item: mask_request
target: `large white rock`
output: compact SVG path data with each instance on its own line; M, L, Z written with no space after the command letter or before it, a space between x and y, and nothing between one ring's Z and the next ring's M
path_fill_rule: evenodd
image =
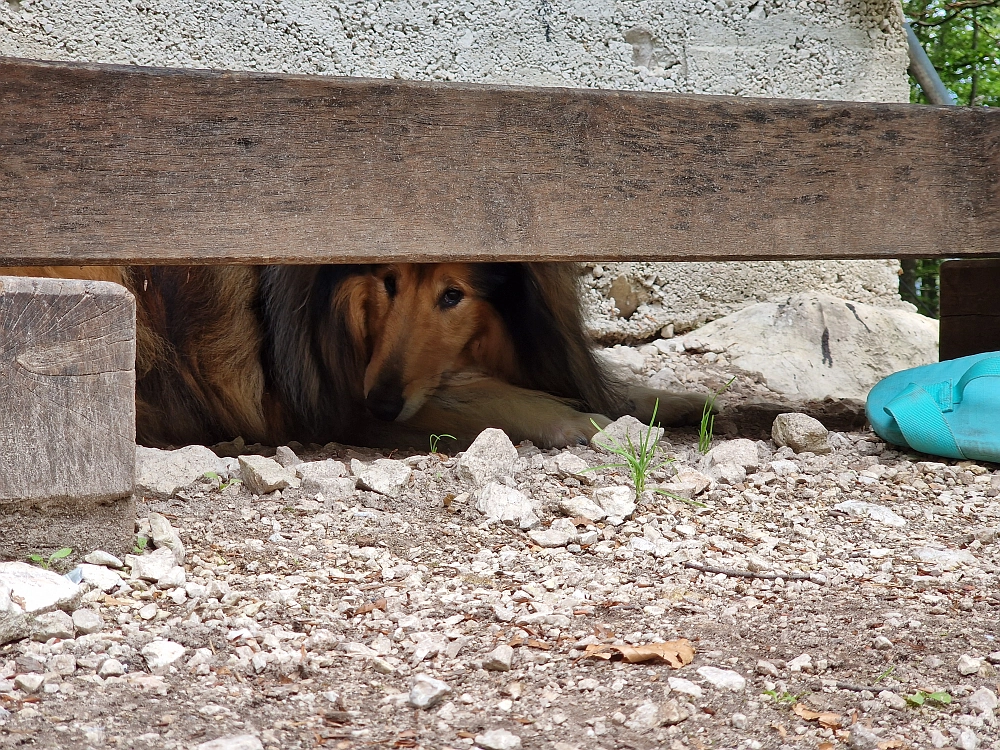
M635 512L636 508L634 488L625 486L614 486L596 489L592 498L604 511L607 515L607 521L613 525L620 525Z
M880 308L827 295L801 293L776 301L759 303L714 321L698 329L687 337L699 348L724 350L732 366L747 372L761 373L771 390L805 399L842 398L865 399L870 388L881 379L894 372L937 361L938 321L905 310Z
M453 692L447 683L424 674L419 674L414 679L409 696L409 702L412 707L423 709L430 709L446 695Z
M363 487L380 494L392 497L399 497L409 480L412 473L411 468L401 461L390 459L379 459L367 464L356 459L351 460L351 470Z
M141 652L151 672L156 673L163 673L172 665L183 657L186 650L183 645L169 640L155 640L144 646Z
M240 470L244 483L250 491L258 495L263 495L274 491L300 487L300 482L293 469L286 468L273 459L256 455L244 455L239 457Z
M131 578L155 582L164 576L176 566L176 559L173 552L168 548L160 548L146 555L126 555L125 563L131 570Z
M614 421L592 438L591 445L600 450L609 452L613 449L622 449L629 450L630 443L636 451L644 442L647 446L654 446L663 437L664 429L657 427L651 427L632 416L626 415Z
M908 522L886 506L854 500L849 500L837 504L832 507L851 516L869 518L885 525L896 527L904 527Z
M506 476L513 476L518 455L516 449L504 431L494 428L488 428L480 433L459 459L457 469L460 477L474 484L478 489L491 481L499 480Z
M798 413L785 413L777 415L772 426L772 438L779 447L788 446L797 453L808 451L817 454L826 454L832 451L828 441L828 430L820 421L806 414Z
M754 471L760 466L760 459L756 444L753 440L742 438L722 442L715 446L702 458L701 465L706 469L719 465L737 465L748 471Z
M338 500L352 495L356 488L357 478L347 476L347 470L343 463L332 459L321 461L306 462L295 465L294 469L298 477L302 480L301 489L307 492L320 493L328 500Z
M497 520L506 524L516 525L523 530L531 529L539 524L539 519L529 498L518 490L495 482L491 482L474 493L476 508L490 520Z
M205 446L194 445L176 450L163 450L141 446L136 446L136 486L137 490L160 495L172 495L178 490L196 481L210 471L222 475L227 471L224 463L215 453Z
M476 735L474 739L475 744L485 750L514 750L521 746L521 738L506 730L501 728L492 730Z
M7 612L14 614L43 612L59 608L70 611L76 608L82 593L80 587L64 577L54 572L20 562L0 562L0 613Z
M183 565L185 558L185 548L178 534L165 516L155 512L150 512L148 516L153 542L156 548L167 548L172 551L178 565Z
M194 746L193 750L263 750L263 745L259 739L252 735L238 735L236 736L225 736L206 742Z

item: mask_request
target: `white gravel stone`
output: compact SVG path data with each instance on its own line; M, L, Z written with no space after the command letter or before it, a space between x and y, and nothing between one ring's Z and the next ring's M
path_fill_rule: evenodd
M143 647L141 652L150 671L157 674L162 673L184 656L186 650L183 645L169 640L155 640Z
M482 666L484 669L492 671L510 671L514 654L514 649L510 646L506 644L500 644L483 659Z
M178 534L168 519L161 514L154 512L149 512L148 517L153 542L156 548L167 548L172 551L178 565L183 565L185 560L185 547Z
M965 702L967 707L975 713L980 714L995 711L998 706L998 698L996 693L988 687L979 687Z
M971 727L962 727L955 741L955 746L960 750L976 750L980 743L979 737Z
M593 496L596 503L600 505L607 515L607 521L613 525L620 525L635 512L636 508L634 489L624 486L615 486L596 489Z
M805 653L788 661L787 667L790 672L811 672L813 668L813 663L811 655L807 653Z
M181 587L186 583L186 573L184 568L180 566L175 566L170 569L162 576L156 580L157 587L161 589L171 589Z
M116 569L120 569L124 567L124 563L117 557L111 554L101 550L95 550L84 557L84 561L87 563Z
M37 641L44 642L52 638L61 639L72 639L75 635L75 628L72 617L64 611L58 610L38 615L33 625L32 639Z
M831 453L831 448L828 441L828 430L820 421L808 415L800 413L786 413L777 415L772 426L772 438L779 447L788 446L797 453L810 452L820 455Z
M730 716L730 723L736 730L745 730L749 725L749 719L744 713L735 713Z
M714 466L725 464L735 464L749 471L755 471L760 465L760 458L756 443L750 439L740 438L722 442L715 446L703 457L701 464L704 469L709 469Z
M589 470L589 464L581 457L567 450L543 461L543 467L546 472L565 478L572 477L586 484L592 484L595 474Z
M707 470L707 474L713 481L723 485L727 485L731 486L745 482L747 475L746 469L740 465L733 463L715 464Z
M697 669L698 674L715 687L740 692L746 688L746 679L741 675L735 671L709 666L704 666Z
M485 515L488 520L496 520L506 524L516 525L523 530L530 529L538 525L539 519L529 498L518 490L496 482L491 482L474 492L477 510Z
M920 547L909 550L911 558L919 562L939 568L946 571L951 571L966 565L976 565L977 561L974 555L966 550L937 549L929 547Z
M248 735L237 735L221 737L216 739L193 746L193 750L263 750L263 744L256 736Z
M132 578L155 582L165 575L176 566L176 559L172 550L168 548L161 548L145 555L126 555L125 563L130 569Z
M102 662L100 667L98 670L98 674L100 677L105 678L112 676L119 676L125 674L125 668L121 661L115 658L108 658Z
M521 738L504 729L495 729L479 734L474 737L474 743L485 750L512 750L521 746Z
M403 462L392 459L378 459L370 463L365 463L353 458L351 464L352 473L358 478L360 486L377 493L391 497L399 497L409 481L413 470Z
M671 690L699 699L703 696L703 691L701 687L695 683L683 678L673 677L668 677L668 684Z
M907 525L907 521L890 509L884 506L861 501L851 500L835 504L834 508L843 512L850 516L866 518L888 526L900 528Z
M428 709L434 706L446 695L452 692L450 686L445 682L421 673L415 677L409 694L408 701L411 706L421 709Z
M905 711L908 705L905 699L894 691L884 690L879 692L878 697L882 702L890 708L899 711Z
M513 475L518 456L516 449L507 435L500 429L488 428L478 435L467 450L459 457L457 469L459 476L464 480L470 482L477 488L483 487L489 483Z
M347 469L343 463L332 459L327 460L301 463L294 467L297 475L301 480L301 489L306 492L315 493L322 493L327 500L338 500L351 496L355 491L357 482L356 478L347 476Z
M291 468L301 464L301 460L291 448L287 446L278 446L275 451L274 459L284 468Z
M28 694L32 694L38 691L43 685L45 681L44 675L31 673L18 675L14 678L14 684L16 688Z
M563 547L569 544L578 542L579 538L575 525L570 519L558 518L553 521L548 529L534 529L528 532L529 538L540 547L549 548Z
M595 522L602 521L607 515L606 511L590 499L582 495L561 499L558 508L569 517L580 517L588 519Z
M240 472L244 483L253 494L264 495L275 491L300 487L300 482L293 469L286 469L273 459L257 455L244 455L239 457Z
M786 459L779 459L769 463L768 468L775 474L780 477L788 476L796 474L800 472L800 467L793 461Z
M957 667L958 672L964 676L970 676L978 673L982 666L982 660L975 658L963 653L958 660Z
M123 582L122 576L115 570L103 566L86 563L82 563L79 567L81 575L82 581L102 590L102 591L109 592L120 586Z
M850 750L877 750L883 738L867 727L860 723L856 723L851 726L847 743Z
M82 594L80 587L57 573L21 562L0 562L0 612L10 612L17 615L23 611L29 613L38 613L57 608L69 610L75 609Z
M171 496L178 490L199 480L208 472L213 472L221 475L226 472L226 467L217 455L205 446L195 445L175 450L163 450L137 446L136 451L136 490L153 494Z
M591 440L593 447L606 452L611 448L620 447L628 448L629 440L635 448L644 442L649 445L655 445L663 437L664 429L657 427L651 428L634 417L627 415L616 420L607 426Z
M83 607L75 611L72 616L73 623L78 635L85 635L95 633L101 631L104 626L104 621L100 613L87 607Z
M692 486L694 491L692 495L697 496L709 489L713 482L712 478L705 474L693 468L684 466L678 467L674 481L681 484Z

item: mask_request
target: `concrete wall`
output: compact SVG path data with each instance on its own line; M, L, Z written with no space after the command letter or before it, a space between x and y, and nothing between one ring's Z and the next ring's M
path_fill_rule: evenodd
M135 64L668 91L755 96L906 102L908 95L906 46L899 0L456 0L450 3L413 0L0 0L0 55ZM740 264L622 264L587 275L593 329L606 340L648 338L668 322L682 330L762 298L813 288L864 302L899 306L894 262L851 262ZM629 287L640 308L628 319L620 318L607 296L613 281L620 278L618 289Z

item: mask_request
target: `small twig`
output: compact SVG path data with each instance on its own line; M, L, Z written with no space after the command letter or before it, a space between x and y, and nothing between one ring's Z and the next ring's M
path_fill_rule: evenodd
M731 569L726 569L709 566L689 561L683 562L683 566L688 568L711 574L721 574L732 577L754 578L768 580L774 580L780 578L784 580L807 580L811 578L811 574L799 573L789 573L785 574L777 573L762 573Z
M851 683L838 681L836 684L836 688L856 692L869 691L876 694L884 690L892 692L899 692L900 688L889 686L871 686L859 685Z

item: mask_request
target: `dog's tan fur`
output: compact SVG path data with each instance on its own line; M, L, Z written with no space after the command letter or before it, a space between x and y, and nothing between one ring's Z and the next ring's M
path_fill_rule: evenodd
M661 423L682 424L700 416L704 398L624 386L613 381L596 362L581 324L575 268L565 264L443 264L289 267L147 267L113 268L62 267L5 269L4 273L114 281L126 285L137 299L137 431L140 441L154 445L210 443L242 436L250 442L336 441L388 447L426 446L428 434L452 434L464 446L485 427L501 427L516 441L528 439L543 447L583 443L612 418L627 412L647 421L657 398Z

